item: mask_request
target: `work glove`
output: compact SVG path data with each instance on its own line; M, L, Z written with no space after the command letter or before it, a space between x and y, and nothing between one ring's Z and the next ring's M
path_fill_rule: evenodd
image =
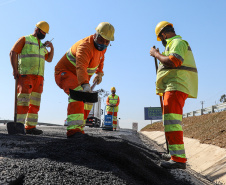
M98 72L94 78L93 83L97 82L97 84L100 84L102 80L102 76L104 76L104 74L100 72L99 73Z
M84 84L82 85L81 85L83 89L83 92L92 92L91 89L90 84Z

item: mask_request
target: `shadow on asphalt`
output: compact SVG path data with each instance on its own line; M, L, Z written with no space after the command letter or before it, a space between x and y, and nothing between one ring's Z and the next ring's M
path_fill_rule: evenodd
M5 134L0 134L0 156L4 158L0 162L0 172L2 182L6 179L11 180L11 184L20 178L24 175L24 180L21 184L45 184L73 184L80 183L91 184L95 183L104 184L149 184L158 185L162 184L185 185L190 184L189 182L175 179L168 171L158 166L160 158L156 151L150 150L143 146L123 139L110 136L105 136L103 137L86 135L68 140L65 138L57 138L42 136L12 136Z

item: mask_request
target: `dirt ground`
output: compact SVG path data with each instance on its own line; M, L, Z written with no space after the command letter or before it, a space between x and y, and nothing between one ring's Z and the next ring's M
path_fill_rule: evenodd
M221 112L209 114L199 116L195 116L186 118L183 118L182 122L184 134L184 136L189 138L198 139L201 143L210 144L218 146L222 148L226 148L226 111L222 111L224 112ZM142 131L164 131L163 123L161 122L155 122L157 123L150 124L140 130Z

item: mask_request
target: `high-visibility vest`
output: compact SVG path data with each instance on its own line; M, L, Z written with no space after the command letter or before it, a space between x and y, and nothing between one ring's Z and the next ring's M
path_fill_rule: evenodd
M179 35L168 39L166 39L167 43L165 50L162 54L166 56L172 55L179 59L183 62L181 66L180 67L172 68L164 66L161 62L160 62L157 75L156 84L156 93L161 96L162 96L164 92L169 91L175 91L175 90L183 92L187 94L188 94L188 98L197 98L198 88L198 74L195 62L192 51L187 41L183 40ZM182 49L179 48L181 45ZM186 50L184 49L186 46Z
M66 52L66 56L69 61L76 67L76 57L72 54L71 49L71 48ZM95 73L97 68L99 67L97 66L93 68L87 68L87 71L88 75L92 75L91 76Z
M118 103L118 97L116 94L114 97L111 95L109 95L108 98L109 98L109 102L110 104L114 104L114 105ZM114 112L118 112L118 106L114 107L107 106L106 110L110 112L113 112L113 108L114 108Z
M19 74L24 75L28 74L44 76L45 58L45 54L49 53L40 41L40 47L37 38L32 35L27 35L29 36L25 36L25 44L20 54L19 55L18 68Z

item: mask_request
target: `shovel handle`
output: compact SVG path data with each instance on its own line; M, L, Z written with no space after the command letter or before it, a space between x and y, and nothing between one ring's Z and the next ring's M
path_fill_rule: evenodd
M155 62L156 73L157 75L158 67L157 58L155 56L154 58ZM163 97L159 96L160 97L160 101L162 112L163 110L163 103L162 98ZM157 47L153 46L154 49Z
M93 85L91 87L92 92L93 90L97 84L97 82L93 83Z
M155 62L156 73L157 75L158 67L157 59L155 56L154 58ZM160 100L161 108L163 113L163 101L162 96L159 96ZM165 136L166 144L167 152L169 155L169 149L168 142ZM154 49L157 49L155 48L157 47L153 46Z
M18 81L18 77L16 77L15 82L15 97L14 110L14 123L16 123L17 119L17 89Z
M156 73L157 75L158 67L157 58L155 56L154 58L155 62ZM154 49L157 47L153 46Z

